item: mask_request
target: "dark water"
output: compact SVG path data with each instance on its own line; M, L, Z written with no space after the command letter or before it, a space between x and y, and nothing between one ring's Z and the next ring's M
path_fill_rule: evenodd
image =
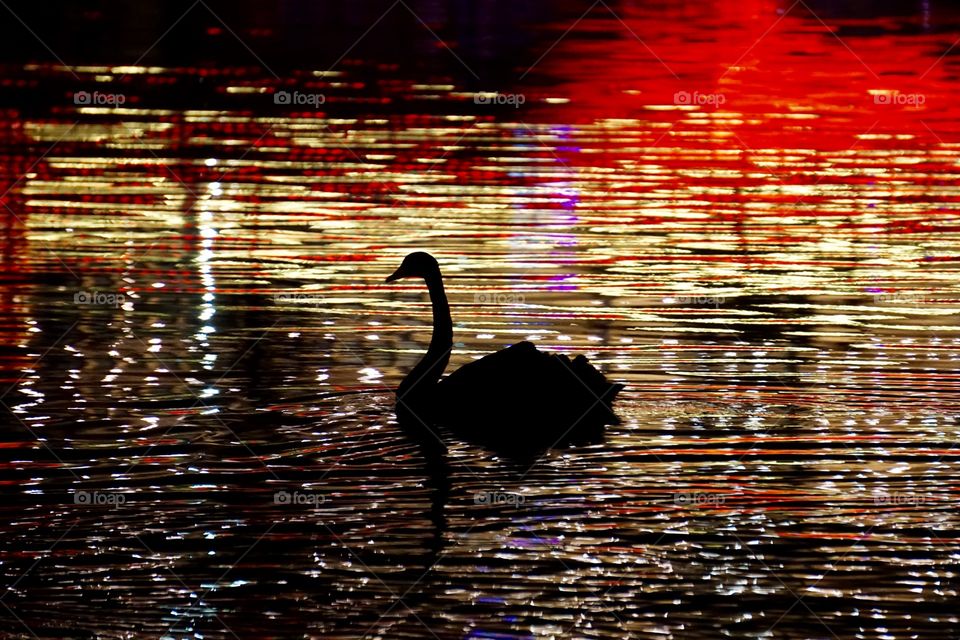
M253 62L198 68L180 62L170 42L146 66L76 39L65 60L7 63L0 137L3 243L0 288L0 374L2 384L0 626L1 637L196 638L551 638L957 638L960 361L958 214L957 16L942 4L883 7L746 1L729 8L707 3L599 6L529 11L529 41L475 27L478 45L461 45L467 20L426 19L451 50L416 28L407 62L390 63L381 38L333 66L278 61L285 30L270 21L235 29L277 74ZM429 309L421 286L381 284L406 253L420 248L436 254L444 268L456 326L453 367L524 338L557 352L586 353L611 379L628 384L604 444L556 451L526 468L454 439L444 459L428 456L395 424L392 390L429 342ZM187 18L197 43L231 36L216 20ZM81 92L122 97L124 104L75 104ZM275 105L275 91L299 92L317 104ZM346 11L326 32L372 22ZM130 27L128 49L152 39ZM64 18L97 24L103 17L82 13ZM523 51L505 66L496 49Z

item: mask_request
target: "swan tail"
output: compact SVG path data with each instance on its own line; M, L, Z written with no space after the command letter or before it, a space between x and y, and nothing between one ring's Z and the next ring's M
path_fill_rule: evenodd
M616 417L612 408L613 401L617 394L625 388L623 384L609 382L606 377L591 364L585 356L577 355L570 365L573 372L591 391L600 401L611 417Z

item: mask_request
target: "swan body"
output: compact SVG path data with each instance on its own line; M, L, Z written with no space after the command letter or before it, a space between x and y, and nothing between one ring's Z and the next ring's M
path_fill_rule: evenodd
M520 342L465 365L441 379L452 349L452 322L438 263L429 253L417 252L408 255L387 282L407 277L423 278L429 290L433 314L433 334L426 354L404 379L397 389L397 414L420 421L425 426L442 426L497 449L532 450L600 440L605 425L619 422L612 408L612 401L624 385L610 382L581 355L571 360L565 355L552 355L540 351L530 342Z

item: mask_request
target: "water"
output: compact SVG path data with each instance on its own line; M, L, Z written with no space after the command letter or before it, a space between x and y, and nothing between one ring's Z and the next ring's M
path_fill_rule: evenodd
M3 419L0 632L4 638L462 637L891 638L952 637L957 625L960 296L956 248L958 133L954 12L937 4L878 18L826 6L741 2L735 10L688 2L678 7L613 5L622 21L598 7L551 47L580 14L532 15L538 36L522 47L505 35L489 46L519 47L524 54L495 87L477 85L484 56L456 58L418 31L416 52L432 47L428 65L391 64L364 47L335 68L275 64L276 24L264 28L263 53L275 75L243 62L202 70L175 63L8 64L0 129L4 234L0 316ZM523 338L552 351L587 354L611 379L628 385L616 404L622 419L599 445L556 451L527 468L455 439L442 460L424 453L395 423L392 390L429 342L429 307L417 283L381 284L408 251L434 252L444 269L456 327L452 368ZM76 90L124 95L122 108L73 104ZM320 107L274 105L274 90L324 96ZM474 104L476 89L494 89L521 106Z

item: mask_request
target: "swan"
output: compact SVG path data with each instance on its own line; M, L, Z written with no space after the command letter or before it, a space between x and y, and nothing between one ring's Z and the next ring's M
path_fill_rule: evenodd
M441 426L497 449L512 450L543 450L559 446L595 442L602 438L604 426L620 422L612 408L612 401L625 385L610 382L580 354L571 361L566 355L551 355L538 350L531 342L523 341L469 363L442 378L453 346L453 327L439 263L427 252L415 252L406 256L399 267L385 282L390 283L405 278L423 278L429 293L433 318L432 336L426 353L400 383L396 392L397 418L414 419L426 426Z

